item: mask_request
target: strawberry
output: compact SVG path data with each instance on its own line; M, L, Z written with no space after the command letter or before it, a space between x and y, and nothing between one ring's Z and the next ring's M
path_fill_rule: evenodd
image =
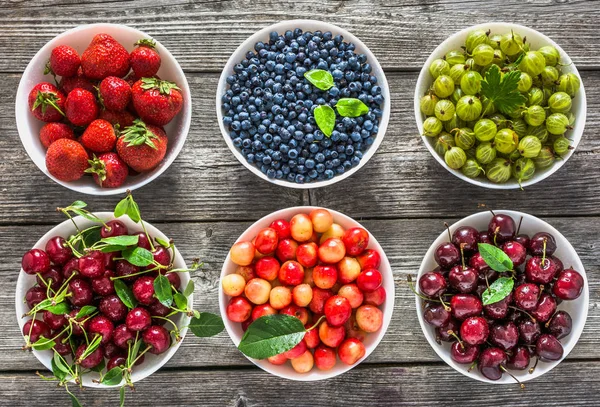
M63 93L54 85L46 82L43 82L36 85L30 92L28 98L29 107L35 117L39 120L46 122L56 122L62 120L65 114L65 101L66 99Z
M118 125L121 130L132 125L135 118L132 114L127 111L119 112L114 112L104 109L100 113L99 118L105 120L109 122L114 126Z
M154 168L161 162L165 155L168 141L166 134L161 128L151 125L147 125L139 119L134 121L134 124L123 131L117 141L116 151L129 167L138 172L148 171Z
M95 154L92 160L89 160L90 168L86 169L85 173L92 173L95 182L102 187L113 188L121 186L125 181L128 175L129 169L117 154L113 152L109 152L96 157Z
M105 120L97 119L92 121L86 129L80 139L81 144L88 150L97 153L102 153L112 151L115 146L117 138L113 127L111 123Z
M132 90L132 95L133 105L142 120L147 123L159 126L163 126L170 122L181 109L183 105L183 98L179 88L175 83L170 82L154 78L142 78L133 85Z
M81 144L74 140L64 138L57 140L51 144L47 151L46 158L46 166L50 174L62 181L74 181L79 179L83 176L85 171L88 167L88 155L84 148Z
M124 80L130 85L131 88L133 86L135 82L137 82L140 78L132 71L125 77L124 76Z
M133 50L130 55L130 59L131 67L136 76L140 78L143 77L153 77L158 71L161 65L161 57L155 49L156 42L151 39L141 39L135 43L138 47Z
M112 76L106 77L108 78L103 79L99 86L98 91L99 96L102 103L107 110L119 112L124 111L129 103L131 98L131 87L125 80Z
M76 76L68 77L62 77L60 81L59 85L63 92L67 95L74 89L79 88L84 89L91 92L95 91L93 83L87 79L83 73L83 71L80 66L77 72Z
M45 74L53 72L53 74L64 77L71 77L76 75L81 63L80 57L76 50L69 46L65 45L61 45L54 48L51 52L50 58Z
M81 60L81 66L86 77L90 79L100 80L110 76L122 77L126 75L130 68L129 54L126 49L108 34L97 34L82 55Z
M98 116L99 110L95 97L91 92L77 87L68 94L65 104L66 117L74 126L85 126L92 122Z
M53 123L48 123L43 126L40 131L40 140L43 146L47 148L54 142L59 139L74 139L74 133L70 126L66 124L62 123L52 122Z

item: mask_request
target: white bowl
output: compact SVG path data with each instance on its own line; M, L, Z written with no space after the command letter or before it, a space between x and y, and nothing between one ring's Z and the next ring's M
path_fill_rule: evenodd
M540 361L532 375L525 371L509 370L522 382L537 378L557 366L571 351L577 342L583 330L587 318L589 299L589 285L583 265L575 250L564 236L551 225L540 219L525 213L507 210L494 210L494 213L510 215L518 224L520 217L524 217L519 231L530 236L538 232L546 232L552 234L556 241L557 249L554 255L562 261L566 268L572 267L582 275L585 284L584 289L580 297L572 301L564 301L556 308L566 311L571 315L573 323L571 334L560 340L564 350L563 358L559 361L549 362ZM512 384L516 382L508 375L504 374L500 380L493 381L486 378L475 368L468 372L469 366L456 363L450 358L450 343L444 342L440 346L436 341L435 328L425 322L423 318L423 300L416 296L416 306L418 319L424 334L431 346L442 360L459 372L471 378L484 382L496 384ZM450 227L451 234L460 226L471 226L479 230L487 230L489 222L492 216L489 210L471 215L457 222ZM448 241L448 232L444 230L427 251L420 268L417 280L425 273L434 269L438 266L434 259L434 251L440 244Z
M163 173L176 158L183 146L190 127L192 110L189 85L180 66L173 56L160 42L156 41L156 49L160 54L162 62L158 75L163 79L175 82L180 87L184 102L182 110L169 124L164 127L169 140L166 154L162 162L154 170L134 176L129 176L124 184L117 188L102 188L95 183L91 177L87 176L73 182L60 181L49 173L45 163L46 149L39 140L39 131L45 123L38 120L29 112L28 97L30 91L36 84L44 81L54 83L52 76L43 74L44 67L50 56L52 49L59 45L70 45L81 55L96 34L103 33L110 34L130 52L134 49L133 45L138 39L150 37L142 31L120 24L92 24L79 26L57 36L41 48L32 59L23 73L17 92L15 108L17 127L21 141L29 156L42 172L56 182L74 191L94 195L108 195L121 194L128 190L134 190L147 184Z
M169 361L181 345L187 332L190 319L187 315L180 313L171 318L180 328L181 341L175 343L165 352L159 355L146 353L144 362L134 368L131 377L133 382L139 381L151 375ZM15 296L16 315L21 332L24 325L30 318L21 318L29 310L24 300L27 290L36 284L36 277L25 273L22 268L18 277ZM66 238L75 233L75 228L71 220L65 220L46 233L33 247L43 250L48 239L57 235ZM42 351L32 350L37 359L50 371L53 354L53 350ZM84 386L100 388L115 387L120 385L109 386L92 382L99 379L98 373L92 372L84 375L82 382ZM119 218L128 228L130 233L142 231L141 225L133 222L126 215ZM169 241L168 237L151 224L144 222L149 235ZM84 229L98 224L78 216L73 218L80 228ZM187 268L185 262L179 251L175 248L174 268ZM105 221L115 219L111 212L97 212L97 216ZM189 273L179 273L182 287L186 287L190 279ZM188 307L193 308L193 294L188 297Z
M560 61L566 65L561 67L562 73L573 73L579 77L581 84L580 88L572 102L572 111L576 116L574 128L566 133L566 137L570 139L573 148L561 159L555 161L554 165L548 168L536 171L532 178L521 183L523 187L527 187L543 180L551 175L566 163L573 154L581 139L585 125L587 105L584 86L578 71L565 51L556 43L548 37L533 29L518 24L499 22L492 22L469 27L450 36L436 48L424 64L417 81L414 99L414 110L419 134L423 134L423 122L425 117L420 110L420 99L434 82L429 72L429 67L434 60L443 57L449 50L460 49L464 44L468 33L476 29L491 30L492 34L503 34L512 30L525 37L534 50L546 45L552 45L558 50L561 56ZM433 148L435 138L427 137L422 137L427 148L436 160L451 173L459 178L472 184L491 189L516 189L521 187L515 179L511 179L507 182L502 184L493 183L486 178L481 176L473 179L465 176L460 170L454 170L447 166L444 160Z
M366 353L358 362L351 366L346 365L338 360L335 366L330 371L320 371L315 367L309 373L303 374L295 372L289 363L282 365L274 365L266 360L259 360L246 357L253 363L262 369L276 376L292 380L303 381L312 381L328 379L344 373L361 363L373 352L385 334L390 323L394 307L395 291L393 275L389 261L381 246L373 235L369 232L369 248L377 251L381 257L381 264L379 268L383 278L382 285L386 292L386 299L381 308L384 314L383 324L377 332L368 334L364 342ZM244 333L240 323L231 322L227 317L226 308L231 297L224 294L221 288L221 282L224 276L235 273L236 266L230 259L229 253L222 268L219 286L219 304L221 315L227 331L235 346L238 346ZM262 218L249 227L236 241L251 241L261 229L268 227L274 220L281 219L289 220L298 213L308 214L319 207L305 206L291 207L274 212ZM365 227L353 219L337 211L327 209L333 216L334 222L346 229L354 227Z
M375 56L364 43L348 31L332 24L315 20L299 20L284 21L265 27L248 38L237 48L227 62L219 79L216 96L216 109L219 126L223 137L227 145L238 160L242 164L253 173L261 178L274 184L297 189L307 189L328 186L347 178L364 166L375 153L382 141L388 125L390 113L390 93L388 83L382 68ZM246 52L254 50L255 43L259 41L268 42L270 32L275 31L281 34L288 30L293 30L300 27L303 31L312 31L321 30L322 32L331 31L334 36L339 34L343 36L345 41L354 43L356 47L355 51L357 54L364 53L367 57L367 61L372 67L371 75L375 76L378 80L377 85L381 87L384 100L382 110L383 114L379 122L379 130L373 144L367 149L358 165L340 175L335 175L332 179L299 184L282 179L270 179L255 166L248 163L240 151L234 146L228 130L223 123L223 117L221 97L227 90L226 78L234 73L233 69L235 65L245 58Z

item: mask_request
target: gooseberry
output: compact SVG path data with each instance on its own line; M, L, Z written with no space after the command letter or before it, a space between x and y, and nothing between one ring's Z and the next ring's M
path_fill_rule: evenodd
M463 149L459 147L452 147L445 153L444 158L446 163L450 168L454 169L458 169L462 167L465 163L467 159L466 155Z
M538 49L538 52L542 54L545 60L546 65L554 67L558 64L560 57L560 55L558 51L555 47L548 45L549 46L544 46Z
M476 140L475 135L471 129L464 127L465 128L455 129L454 133L456 146L457 146L464 150L467 150L474 146Z
M537 156L541 150L542 145L540 141L537 137L529 135L525 137L519 141L518 150L521 156L527 158L533 158Z
M494 141L496 149L501 153L505 154L509 154L516 150L519 142L519 138L516 132L510 129L502 129L497 132Z
M474 30L468 33L465 43L466 51L470 53L474 50L475 47L481 44L488 44L488 32L479 28L478 30Z
M510 178L511 174L511 168L510 161L502 158L496 158L490 163L486 166L485 171L486 177L491 181L495 183L503 183L507 182Z
M456 114L463 120L467 121L471 121L477 119L480 115L482 111L482 106L481 102L477 97L473 96L463 96L458 102L456 106Z
M475 156L477 161L482 164L487 164L494 160L497 154L495 149L490 142L483 142L478 145L475 152Z
M532 80L531 76L527 73L525 72L521 72L520 74L520 78L518 82L517 87L520 92L526 92L531 88L532 84Z
M569 120L565 114L561 113L553 113L547 118L546 123L546 128L550 134L556 135L560 135L564 134L569 126Z
M527 124L531 126L539 126L545 122L546 116L546 112L544 108L538 105L533 105L529 107L524 111L524 119Z
M489 64L491 64L494 58L494 49L489 45L484 43L478 45L474 48L472 52L472 56L476 64L482 66L486 66Z
M570 96L565 92L560 92L560 91L553 94L548 100L548 106L553 113L566 113L570 111L572 106L572 100Z
M464 52L461 50L454 50L447 52L444 58L451 66L453 65L460 64L464 64L466 59Z
M562 136L560 136L554 141L553 146L554 152L559 155L562 156L566 155L571 148L570 142L566 137Z
M524 56L521 61L518 67L521 72L528 73L530 76L535 77L541 74L545 67L546 66L544 56L540 52L536 51L528 51Z
M446 98L453 94L454 88L454 83L453 79L449 76L445 75L439 75L435 80L433 84L433 90L436 95L440 98Z
M481 86L482 77L478 72L474 71L467 71L462 77L460 81L460 87L466 95L474 95L480 92Z
M437 138L434 144L434 149L438 154L443 155L452 147L456 145L454 137L450 134L446 132L442 132Z
M493 140L497 132L497 126L492 120L488 119L479 119L475 125L473 131L474 129L475 137L481 142Z
M436 105L439 100L439 98L432 93L431 93L422 97L420 101L420 106L421 112L427 116L430 116L434 114L435 105Z
M434 111L436 117L441 121L445 121L450 120L454 116L455 112L455 106L450 100L444 99L436 103Z
M564 74L559 77L557 87L558 91L566 92L569 96L574 97L580 87L580 81L578 76L573 73L567 73L569 74Z
M433 78L436 78L441 75L447 75L450 70L450 65L446 60L442 59L435 59L431 64L429 68L429 71Z
M508 56L512 56L517 54L523 50L523 40L521 36L517 33L511 30L511 32L504 35L500 41L500 49Z
M433 117L429 117L424 121L423 126L424 136L430 137L434 137L438 135L442 130L443 126L441 121L436 117L431 116Z
M511 168L511 173L517 180L519 184L523 181L529 180L534 175L535 171L535 165L532 159L528 158L518 158L514 163Z
M544 146L541 150L537 157L533 158L533 161L537 169L542 169L550 167L555 161L555 156L552 148L548 146Z
M478 176L482 173L483 169L476 160L472 159L468 159L462 167L461 170L464 175L470 178L475 178Z

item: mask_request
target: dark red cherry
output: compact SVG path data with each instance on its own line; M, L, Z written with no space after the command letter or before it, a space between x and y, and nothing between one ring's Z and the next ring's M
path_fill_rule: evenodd
M127 314L128 310L125 305L117 295L112 294L108 295L100 300L99 307L100 312L113 322L118 322L124 320Z
M544 241L545 243L545 256L551 256L556 250L557 246L554 238L551 234L544 232L539 232L532 236L530 240L528 248L529 252L532 256L544 256Z
M550 258L536 257L529 258L526 264L525 271L527 281L532 282L530 283L546 284L550 283L554 278L558 270L557 264Z
M137 307L128 312L126 319L126 325L129 330L134 331L142 331L148 328L151 324L151 315L145 308Z
M584 280L580 273L573 269L569 268L559 273L556 281L553 287L553 293L559 298L563 300L573 300L579 297L583 290L584 284Z
M165 274L170 283L175 289L179 290L181 285L181 281L180 277L178 273L170 272L169 272ZM162 270L160 274L163 274Z
M54 236L49 239L46 244L45 249L46 254L47 254L52 262L56 265L62 266L73 257L73 253L71 249L66 245L66 241L63 237L59 236Z
M93 294L92 289L89 283L82 279L78 278L74 278L69 282L68 286L68 290L71 295L68 298L71 303L75 306L81 307L87 305L91 304L93 298Z
M127 328L126 324L121 324L114 329L113 336L113 343L118 347L124 349L128 349L129 343L133 344L135 340L135 334Z
M133 285L132 290L134 296L140 304L148 305L156 301L156 299L154 296L154 277L146 276L142 276L135 281Z
M493 239L490 238L490 236L487 231L479 231L479 243L484 243L494 245Z
M463 321L460 328L460 336L463 341L467 344L472 346L484 344L487 339L489 335L489 327L487 322L485 318L481 317L471 317Z
M72 349L68 340L64 342L65 338L66 338L64 334L62 334L54 339L55 343L54 347L53 345L53 350L54 350L62 356L65 356L72 355ZM56 333L52 333L52 337L54 337Z
M506 353L502 349L494 347L483 349L478 358L478 369L483 376L491 380L498 380L502 377L503 371L500 367L505 367L507 360Z
M497 324L491 327L490 332L490 342L497 346L505 351L509 351L511 349L516 346L519 338L519 332L517 326L512 322L508 322L505 324Z
M486 305L483 307L485 315L492 319L496 319L497 320L506 318L509 312L509 306L512 302L512 292L508 296L501 300L491 304Z
M169 250L162 246L157 246L154 252L152 252L154 260L163 266L167 266L170 264L171 260L171 256ZM147 267L149 268L153 268L156 266L152 265L151 265Z
M97 315L90 320L88 332L93 337L99 334L102 338L101 343L104 344L108 343L111 339L114 331L114 326L110 319L103 315Z
M49 256L47 255L45 251L38 249L31 249L23 255L22 262L22 268L27 274L34 275L38 273L42 274L49 270L51 264Z
M171 338L169 332L165 328L161 326L154 325L143 331L142 338L144 342L152 348L148 352L155 354L160 354L166 351L170 346L171 342Z
M510 216L502 214L498 214L493 217L489 223L488 228L488 233L492 240L498 245L510 240L514 240L516 229L516 225L514 221Z
M536 342L536 352L539 357L543 360L550 361L556 361L561 359L563 355L563 348L561 344L558 339L551 335L547 334L542 334Z
M452 359L457 363L462 364L472 364L476 360L479 355L479 346L471 346L461 343L457 341L451 345L451 350L450 354Z
M84 343L77 348L75 356L76 363L80 364L82 368L87 369L91 369L95 367L101 363L104 359L103 352L103 348L104 347L100 346L96 349L88 356L84 359L81 359L88 346L88 345Z
M118 260L116 263L116 274L121 277L128 276L132 274L138 273L141 269L139 267L132 264L125 260ZM138 276L129 277L123 278L124 281L129 282L134 281Z
M447 326L451 318L450 314L445 308L442 304L429 304L424 308L423 316L426 322L433 326L438 327L442 327Z
M110 342L104 345L104 357L108 359L110 359L117 356L126 356L125 352L124 352L123 348L118 347L113 341ZM113 333L113 338L114 336L114 331Z
M434 255L436 263L442 268L447 269L459 263L461 259L460 251L451 242L446 242L439 245L436 249Z
M86 333L89 327L89 321L88 317L75 318L78 313L79 313L80 309L74 307L68 315L69 319L72 319L72 329L73 327L72 333L76 336L80 336L84 334L84 330Z
M572 327L572 319L570 315L565 311L561 310L562 311L558 311L546 325L550 334L554 336L558 339L560 339L569 335L571 331Z
M64 328L68 322L64 314L54 314L46 309L43 313L43 319L46 324L53 330L58 330Z
M102 238L114 237L128 234L128 229L126 225L121 221L117 219L106 222L106 226L103 226L100 231L100 234Z
M469 262L469 266L473 268L479 273L486 272L484 271L490 270L490 268L487 264L483 259L483 258L479 252L476 252L470 257Z
M114 293L115 292L113 280L112 282L111 277L114 277L114 273L107 269L102 277L96 278L91 280L92 290L97 294L102 296L106 296Z
M78 275L79 273L79 259L75 257L71 259L62 267L63 278L66 279L70 278L73 275Z
M474 295L470 294L456 294L451 298L450 305L452 314L456 319L460 320L464 320L467 318L476 316L481 314L483 309L482 303L480 299Z
M97 278L103 276L105 271L104 262L104 255L100 250L96 250L88 253L84 256L79 259L79 271L84 277L91 278Z
M478 276L479 282L481 284L485 284L486 286L491 283L498 279L499 275L500 274L496 271L490 268L490 269L480 272Z
M542 293L538 301L536 309L530 312L532 316L536 318L539 322L545 322L549 320L556 311L557 304L552 295L546 293Z
M514 241L509 241L502 244L502 249L506 255L510 258L514 266L517 267L525 263L527 255L527 251L525 247L519 243Z
M538 286L530 283L518 285L514 292L513 298L517 307L521 309L526 311L530 311L534 310L537 306L538 299L540 294L540 290Z
M448 281L450 286L457 291L463 293L469 293L473 292L477 288L478 280L478 273L474 268L468 267L463 268L462 266L458 265L453 267L450 271L448 275Z
M512 352L508 360L507 365L508 369L521 370L526 370L529 366L530 362L531 354L528 348L524 346L517 346Z
M31 309L47 298L47 290L43 288L38 286L34 286L27 291L25 296L25 300L30 310Z
M22 330L23 336L29 336L29 342L34 343L38 341L42 337L49 339L51 334L51 330L49 326L44 322L40 320L34 319L27 321L24 325Z
M147 236L144 232L140 232L135 234L133 234L138 236L138 246L150 251L151 250L151 246Z
M64 280L62 270L56 266L51 266L48 271L43 274L37 274L36 279L37 283L42 287L47 288L49 285L51 289L55 291L59 289L62 284Z
M104 262L105 270L114 270L116 266L116 264L114 258L118 257L117 253L115 252L112 252L108 253L103 253L104 257Z
M445 292L447 285L446 281L440 273L436 272L428 272L423 274L419 280L419 286L421 293L429 297L437 297Z
M519 336L522 342L526 344L531 344L535 343L541 334L541 327L538 321L534 321L527 317L519 322L517 325L519 332Z
M477 245L479 241L479 232L475 228L468 226L461 226L455 230L452 236L452 242L456 247L460 248L462 247L464 252L470 253L476 251L477 251Z
M516 236L514 240L515 241L519 243L528 250L530 242L530 237L526 234L520 234Z
M151 316L157 316L164 317L170 313L171 309L170 308L165 306L161 303L157 301L148 306L148 308L151 314ZM160 319L157 321L161 321Z
M442 327L436 328L436 337L439 343L440 341L447 342L451 342L457 339L454 336L448 333L450 331L456 334L460 333L459 332L460 325L455 319L450 319L447 325Z
M127 359L126 357L119 355L118 355L109 359L109 360L106 366L107 371L109 371L114 368L117 367L126 367Z

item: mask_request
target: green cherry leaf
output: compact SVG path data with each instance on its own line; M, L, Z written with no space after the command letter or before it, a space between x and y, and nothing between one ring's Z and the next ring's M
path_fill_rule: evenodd
M170 307L173 301L173 295L171 285L167 277L161 274L159 274L154 281L154 286L155 294L158 300L165 306Z
M152 253L148 250L144 248L140 247L130 247L122 251L122 257L130 263L140 267L144 267L150 265L153 261L153 257Z
M158 237L156 237L155 240L162 246L166 248L167 248L171 245L170 244L168 241Z
M495 303L502 300L506 297L511 293L514 286L514 280L509 277L501 277L492 283L489 288L482 293L482 302L484 306Z
M69 373L69 368L65 363L63 357L55 351L54 353L53 360L53 372L56 373L56 371L60 371L66 374ZM54 367L56 367L56 370L54 370Z
M190 279L183 293L183 294L185 297L189 297L194 291L195 290L195 286L194 281Z
M173 296L176 305L179 310L186 311L187 309L187 299L182 293L176 292Z
M504 272L513 270L514 265L508 255L499 248L490 244L484 243L479 243L478 247L480 254L487 265L494 270L498 272Z
M320 105L315 108L313 113L316 123L321 131L328 137L330 137L334 129L335 125L335 117L336 119L335 111L328 105Z
M120 389L120 407L124 407L125 395L125 386L122 386Z
M113 386L117 385L122 382L123 374L123 369L120 367L114 367L106 373L103 377L101 381L101 383L106 385L109 386Z
M32 345L33 349L40 351L47 350L52 348L55 346L56 342L51 339L46 338L42 336Z
M363 115L369 112L369 108L361 100L354 98L343 98L338 100L336 104L336 108L340 116L345 117L358 117Z
M328 71L319 69L314 69L304 73L304 77L312 84L316 87L320 89L325 91L329 89L334 86L334 82L333 77Z
M64 381L68 373L64 371L59 368L54 358L51 361L51 369L55 377L60 381Z
M257 359L263 359L280 354L289 350L296 346L303 338L306 331L302 323L298 318L284 314L275 314L261 317L254 321L248 328L244 334L238 348L243 353L247 356Z
M74 208L81 209L87 207L87 203L84 202L80 200L76 200L78 201L73 202L70 206Z
M121 279L113 280L115 290L117 295L121 300L129 309L133 309L136 306L137 302L131 290Z
M45 310L49 311L54 314L57 315L62 315L67 313L71 310L68 304L69 303L64 302L57 304L52 306L52 305L45 308Z
M103 253L108 253L119 252L127 249L127 246L112 245L108 245L108 246L103 247L99 250Z
M220 316L211 313L203 312L191 319L189 326L189 328L195 336L200 337L209 337L214 336L218 334L224 330L224 324Z
M75 317L77 319L85 317L90 315L96 311L98 309L94 306L86 305L81 308Z
M119 236L114 236L100 239L101 243L106 243L107 245L124 246L130 246L137 245L138 243L139 236L135 235L132 236L128 235L123 235Z

